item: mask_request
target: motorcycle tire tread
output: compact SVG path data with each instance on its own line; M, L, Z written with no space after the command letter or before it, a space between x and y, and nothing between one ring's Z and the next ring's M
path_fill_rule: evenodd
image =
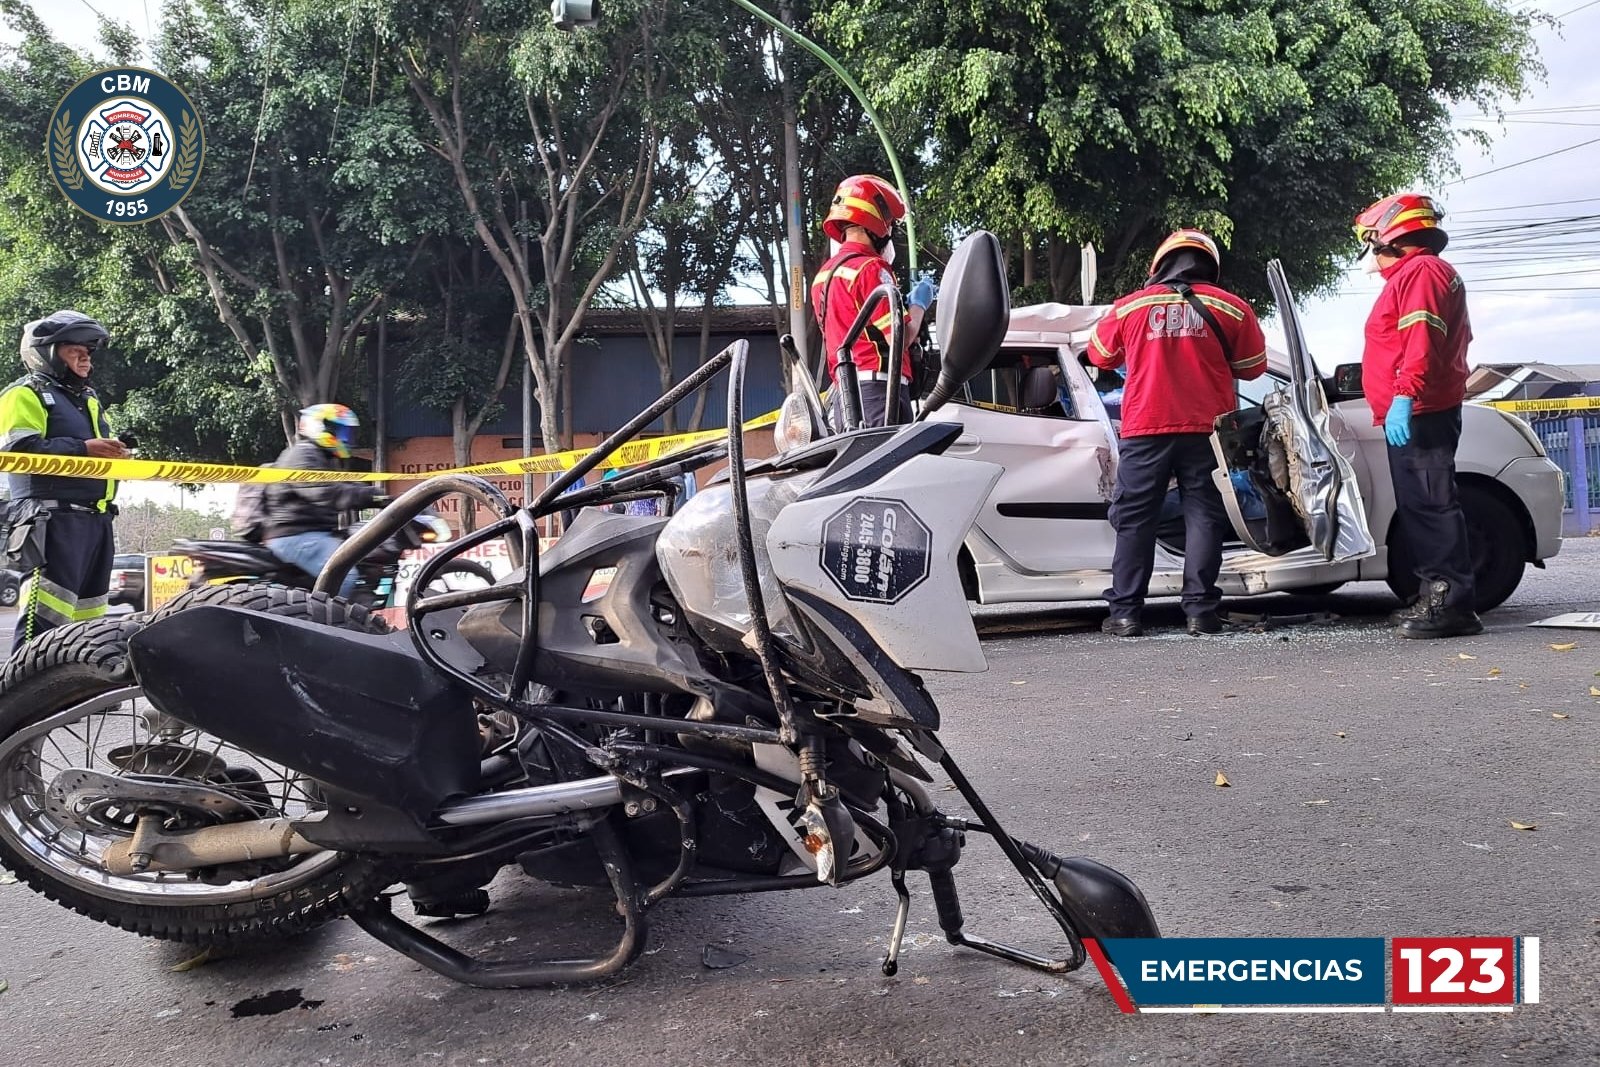
M387 633L390 628L385 620L365 607L329 594L264 582L239 582L202 586L185 592L159 608L149 619L153 622L190 607L205 605L234 607L268 614L298 618L314 623L351 629L371 633Z
M39 871L0 836L0 865L45 897L91 919L144 936L167 940L223 946L293 937L339 917L375 897L394 881L393 873L378 859L348 855L312 880L257 899L224 904L151 905L101 898L54 874ZM26 646L0 670L0 738L69 704L133 681L127 657L128 641L152 618L141 613L113 616L54 628ZM238 587L211 587L235 589L234 606L269 605L274 614L297 616L371 632L382 620L336 598L276 587L259 597L240 597Z

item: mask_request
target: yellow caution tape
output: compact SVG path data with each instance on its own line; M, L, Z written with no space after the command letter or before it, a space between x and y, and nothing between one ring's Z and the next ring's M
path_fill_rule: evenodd
M0 473L82 478L191 483L311 483L335 481L385 482L394 480L417 481L444 475L519 475L527 473L554 473L570 469L595 449L587 448L435 471L422 475L404 475L384 472L312 471L205 463L188 463L133 459L106 459L26 453L0 452ZM651 461L726 436L726 430L718 429L646 439L625 444L600 464L599 468L627 467ZM747 432L775 423L778 413L771 412L746 422L742 429Z
M1600 410L1600 396L1584 396L1541 400L1499 401L1486 402L1485 405L1500 410L1514 412L1557 411L1579 411Z

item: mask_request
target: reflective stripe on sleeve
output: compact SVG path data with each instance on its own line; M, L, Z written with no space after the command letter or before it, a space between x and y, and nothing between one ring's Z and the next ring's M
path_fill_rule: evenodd
M1449 330L1447 323L1443 318L1427 310L1416 310L1401 316L1397 324L1397 330L1403 330L1419 324L1423 324L1436 328L1443 336L1448 336Z

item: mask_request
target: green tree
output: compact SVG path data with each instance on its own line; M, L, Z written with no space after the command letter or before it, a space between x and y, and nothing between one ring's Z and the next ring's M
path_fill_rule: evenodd
M285 436L291 433L294 408L349 396L342 377L359 364L364 329L390 289L400 283L443 220L430 207L429 159L415 139L419 119L378 38L329 5L261 0L195 0L168 6L154 53L158 66L186 90L212 131L202 178L185 204L160 221L171 241L187 250L221 321L250 365L269 370L278 391Z
M1485 103L1520 92L1536 68L1529 31L1533 19L1504 0L1409 4L1386 0L1104 0L1088 4L1043 0L1023 5L947 5L929 0L830 0L819 20L891 116L918 119L924 135L914 140L927 166L921 218L956 228L984 226L1041 255L1055 299L1067 299L1075 288L1078 244L1091 239L1101 250L1101 280L1120 291L1142 282L1148 253L1167 230L1187 224L1208 228L1226 245L1228 281L1254 300L1265 301L1264 262L1279 256L1299 286L1329 285L1351 250L1349 219L1371 199L1440 172L1453 145L1447 106L1462 99Z
M130 32L114 23L101 23L103 56L85 55L56 41L26 3L3 0L0 15L20 42L0 59L0 253L0 339L11 345L25 322L61 307L75 307L102 320L113 334L109 350L96 362L95 383L109 403L114 426L138 432L145 454L182 459L237 459L254 462L271 446L273 395L239 358L208 304L186 259L156 226L109 226L92 219L70 206L50 177L45 153L46 127L59 100L78 80L105 66L136 61L139 49Z
M500 413L502 395L519 349L517 323L503 281L488 255L471 234L434 241L422 269L415 272L414 282L399 294L394 311L405 331L400 362L400 395L415 404L449 414L451 424L452 456L455 467L471 464L471 445L486 421ZM465 530L473 529L477 505L463 495L461 513Z

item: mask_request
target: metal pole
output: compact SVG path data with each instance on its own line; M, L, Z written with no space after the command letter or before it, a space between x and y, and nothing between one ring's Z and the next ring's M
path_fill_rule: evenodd
M779 59L779 69L782 85L784 140L785 204L789 274L789 330L799 356L798 374L809 373L805 305L806 294L802 221L802 197L799 172L797 116L788 49L783 47ZM785 0L780 5L780 17L785 26L793 26L792 4ZM785 383L791 390L795 383Z
M530 361L525 347L522 361L522 458L526 459L532 455L533 424L532 410L533 404L533 386ZM518 214L524 264L528 263L528 228L526 203L518 200ZM522 478L522 504L525 508L534 498L532 473L525 473Z
M387 471L387 450L386 446L387 426L386 383L386 341L387 307L385 302L379 305L380 314L377 327L376 382L374 471Z
M533 421L532 417L533 395L531 369L525 357L522 361L522 459L532 456ZM533 474L525 473L522 478L523 506L533 499Z
M1573 512L1576 531L1580 537L1590 534L1589 476L1585 420L1582 416L1576 415L1567 419L1569 453L1571 466Z

